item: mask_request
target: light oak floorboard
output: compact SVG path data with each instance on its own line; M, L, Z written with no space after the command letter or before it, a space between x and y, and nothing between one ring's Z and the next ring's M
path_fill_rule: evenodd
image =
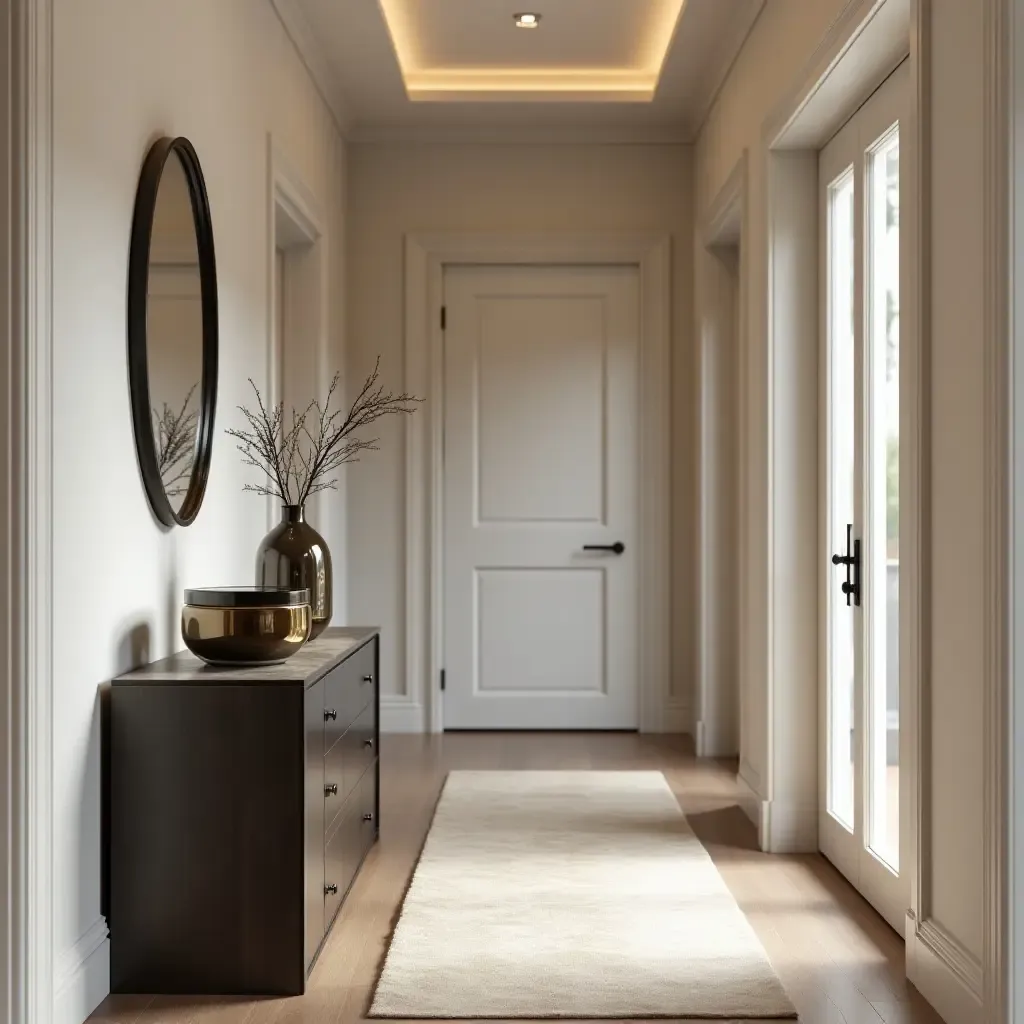
M369 855L320 956L304 997L271 999L110 996L90 1019L101 1024L356 1024L365 1018L393 923L427 831L445 775L453 769L651 769L663 771L692 824L763 943L804 1024L939 1024L940 1019L905 979L903 942L829 863L819 856L769 856L756 851L756 831L736 803L735 763L695 759L688 737L605 733L461 733L438 737L382 736L382 837Z

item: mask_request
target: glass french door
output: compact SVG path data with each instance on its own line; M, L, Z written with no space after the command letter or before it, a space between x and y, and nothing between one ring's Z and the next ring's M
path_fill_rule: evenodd
M820 153L823 375L822 385L823 461L823 610L820 813L820 849L902 935L909 890L900 873L899 551L900 179L900 122L909 82L905 66L896 71Z

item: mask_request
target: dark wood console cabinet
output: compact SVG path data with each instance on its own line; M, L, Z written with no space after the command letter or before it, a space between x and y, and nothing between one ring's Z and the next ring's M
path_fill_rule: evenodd
M113 680L110 702L110 929L111 987L114 992L271 995L301 994L323 942L379 828L379 640L376 628L330 629L281 666L228 670L206 666L187 651Z

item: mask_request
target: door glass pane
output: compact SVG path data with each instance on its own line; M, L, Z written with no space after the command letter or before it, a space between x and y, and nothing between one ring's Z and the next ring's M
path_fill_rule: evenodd
M868 463L867 468L870 533L866 618L870 655L867 685L867 719L869 723L868 806L868 843L871 849L893 868L898 868L899 844L899 295L899 135L895 130L884 137L868 155L868 314Z
M846 552L848 525L855 523L855 349L854 324L854 178L852 167L830 187L828 199L828 444L828 528L830 552ZM828 753L827 806L830 813L852 831L854 827L855 674L856 660L854 607L848 606L840 587L846 578L845 566L832 566L828 598Z

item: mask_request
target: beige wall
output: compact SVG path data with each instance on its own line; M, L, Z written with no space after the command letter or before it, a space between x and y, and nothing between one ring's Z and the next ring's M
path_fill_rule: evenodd
M403 238L407 232L431 230L516 232L649 231L671 235L673 247L673 512L673 679L676 702L689 703L695 668L696 608L695 534L696 494L694 451L696 420L692 349L692 223L691 149L679 146L495 145L355 145L349 150L349 209L350 379L357 380L380 353L382 372L390 385L401 382L403 359ZM385 423L380 450L352 468L349 477L349 605L352 618L383 625L382 676L386 692L405 693L403 532L404 444L401 423Z
M924 657L930 673L922 682L932 700L926 739L932 754L920 767L930 828L919 839L918 858L931 865L925 895L932 921L943 932L961 965L982 962L985 931L984 740L982 682L986 671L985 658L984 357L982 331L984 312L984 23L979 6L958 0L933 0L930 4L932 57L931 146L924 158L931 168L931 325L924 342L930 358L931 487L925 498L931 510L932 539L925 555L933 574L925 599L932 607L930 646ZM833 0L773 0L764 9L699 138L695 154L698 226L745 148L750 149L749 216L751 320L746 343L756 366L764 359L765 309L757 303L766 290L766 189L760 155L762 123L798 79L800 71L844 4ZM769 753L765 680L767 630L758 620L744 640L751 662L746 680L749 720L761 724L742 750L749 777L760 798L771 799L765 780ZM938 959L923 968L911 961L912 976L926 969L939 979L937 993L955 993L943 1009L953 1022L969 1019L961 1012L963 987L948 964ZM709 259L698 240L695 257L698 286L694 301L698 318L708 315L700 284ZM751 396L750 413L755 423L766 421L764 381ZM764 561L750 566L749 591L765 593ZM764 466L754 463L750 479L763 479Z
M246 378L265 381L268 331L268 132L304 177L330 216L337 281L343 280L341 226L345 165L341 138L269 4L252 0L93 0L54 4L54 282L53 451L55 521L53 534L54 810L54 920L57 1020L83 1019L103 977L106 947L102 943L80 974L75 974L101 926L100 778L99 688L113 676L141 662L166 655L181 646L178 618L183 587L252 582L255 549L266 527L266 503L241 489L249 477L223 428L238 421L237 404L248 400ZM133 204L141 164L151 142L160 134L185 134L196 147L206 175L214 226L220 298L220 381L216 436L208 494L195 526L168 532L157 526L147 504L135 456L126 369L125 286ZM343 302L336 298L331 333L340 360ZM344 562L342 538L336 539L340 564Z

